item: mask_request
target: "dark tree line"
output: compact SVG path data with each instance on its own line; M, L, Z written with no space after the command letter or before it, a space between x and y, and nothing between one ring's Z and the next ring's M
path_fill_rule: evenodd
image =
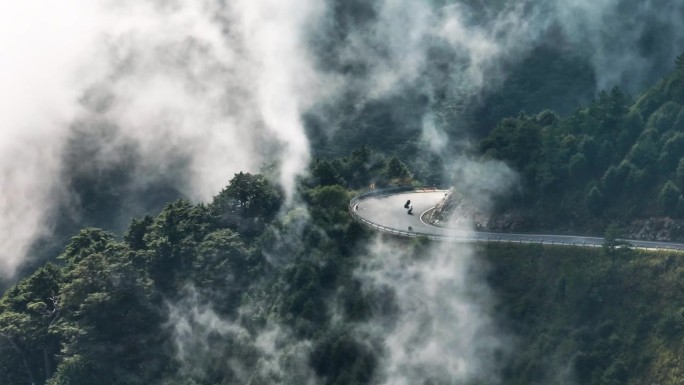
M684 106L683 81L680 56L675 73L634 100L617 88L599 93L593 103L564 118L548 110L535 115L521 113L517 117L503 119L480 143L480 151L486 157L504 160L521 174L523 183L522 192L509 198L501 207L528 207L543 222L551 225L571 221L582 223L662 216L684 218L684 197L681 192L684 187Z
M185 199L170 203L157 215L133 220L121 239L101 229L85 228L73 237L55 262L46 264L8 290L0 300L0 384L147 384L164 382L205 384L234 383L245 375L226 362L238 362L251 377L250 383L270 383L258 369L253 345L235 345L231 338L218 335L213 342L215 346L203 359L216 364L202 373L182 371L174 345L168 304L190 298L190 292L197 292L202 301L226 321L233 322L256 336L272 321L289 326L298 336L312 339L315 344L312 366L315 372L329 383L368 383L374 371L373 353L351 335L332 325L326 305L329 299L340 295L349 301L364 302L356 286L340 289L341 281L353 282L350 248L364 233L347 215L348 191L339 185L302 185L303 196L310 209L311 221L299 222L287 216L276 216L284 200L281 191L261 174L238 173L210 204L192 204ZM357 319L368 315L356 306L347 317ZM243 308L262 309L243 319L239 310ZM319 361L321 352L337 357L328 363Z

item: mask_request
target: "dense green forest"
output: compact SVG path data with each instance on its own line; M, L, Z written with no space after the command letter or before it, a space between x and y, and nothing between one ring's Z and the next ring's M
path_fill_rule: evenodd
M684 183L684 109L684 57L679 56L674 73L635 99L630 97L617 88L599 92L595 101L564 118L549 110L533 114L520 113L517 117L503 119L480 143L479 149L484 156L504 160L520 173L521 180L520 189L510 196L508 202L502 204L502 208L527 207L536 221L536 227L557 227L561 224L573 223L575 228L601 229L608 222L663 216L674 218L684 218L684 198L681 193ZM671 235L678 239L684 235L681 230Z
M57 260L46 264L7 291L0 302L0 382L11 384L150 384L246 384L297 383L310 380L328 384L367 384L384 382L380 364L388 349L378 337L362 332L365 322L394 319L401 308L389 287L365 285L359 273L375 235L351 220L347 208L350 191L334 182L342 180L357 183L375 170L380 178L399 181L406 169L394 170L394 159L377 158L378 163L368 169L349 167L371 155L366 149L333 163L362 173L336 174L319 161L313 175L300 186L310 212L295 209L277 216L282 194L261 175L238 173L211 203L193 205L184 199L168 204L158 216L133 220L122 238L88 227L75 236ZM477 246L474 257L487 264L485 278L496 295L494 318L513 339L499 371L504 384L556 383L615 384L636 383L680 384L684 326L684 292L680 284L684 270L680 255L619 249L592 249L492 244ZM418 262L432 251L430 242L382 237L380 242L396 245ZM278 354L270 358L260 341L276 324L281 331ZM447 378L434 378L439 383L452 383ZM462 258L456 247L451 258ZM306 341L304 348L292 341Z
M675 59L684 43L684 5L669 0L571 1L554 0L470 1L309 0L296 3L253 1L108 2L99 19L81 4L2 10L22 28L3 30L25 58L16 63L8 50L10 111L21 118L2 119L0 185L0 226L8 270L0 271L0 385L268 385L413 385L684 385L684 253L631 249L623 237L684 242L684 53ZM448 242L393 236L363 226L348 213L350 198L371 188L422 186L454 187L479 230L606 235L603 248L532 244ZM55 22L55 43L45 20L74 24L74 30ZM75 48L78 40L92 40L92 48ZM83 21L103 28L82 28Z
M386 381L381 363L388 351L381 338L362 331L365 323L397 317L401 305L389 287L365 285L359 274L378 235L352 221L346 210L351 195L370 181L379 185L418 183L409 167L396 156L388 156L364 146L343 158L313 161L309 178L301 179L299 189L308 210L295 207L282 213L283 193L263 174L238 173L209 204L192 204L184 199L167 204L158 215L133 220L121 238L99 229L85 228L72 238L57 260L46 264L8 290L0 301L0 382L12 384L149 384L298 383L311 380L328 384L368 384ZM475 257L487 266L484 277L495 293L494 318L505 334L514 336L499 368L501 381L508 384L557 383L615 384L634 383L675 384L681 382L681 338L684 331L684 293L680 284L684 268L678 255L621 249L591 249L490 244L475 247ZM482 144L509 143L483 156L513 156L527 140L496 141L508 126L510 135L536 133L550 136L568 127L556 114L545 112L533 117L523 115L503 121ZM398 246L417 262L432 252L430 242L381 237L381 242ZM625 97L617 90L601 94L596 104L572 116L588 116L597 105ZM264 352L262 338L274 332L278 354ZM534 153L514 164L528 172L526 165L544 163ZM524 195L513 199L537 199ZM460 258L456 247L452 258ZM631 116L624 106L623 117Z
M518 338L515 356L504 370L506 384L556 383L597 384L677 384L682 383L682 363L684 327L684 288L682 284L684 266L680 253L652 252L617 250L611 253L606 250L532 246L522 247L487 245L479 249L492 266L488 280L500 297L497 312L503 324L507 325Z
M183 199L166 204L159 214L134 219L121 236L96 228L84 228L53 258L6 290L0 302L0 384L293 384L297 383L366 384L385 383L391 375L384 363L393 348L368 326L378 322L394 329L403 305L391 284L368 285L363 276L375 244L391 245L407 254L406 266L424 261L435 253L435 245L423 239L405 240L376 234L353 221L346 211L350 197L371 183L379 187L420 183L448 185L454 182L442 173L448 158L426 154L424 141L409 132L388 142L382 130L360 142L357 137L364 127L344 138L330 153L318 152L308 175L298 181L299 204L285 205L282 192L265 167L260 174L237 173L211 202L195 204ZM533 384L681 384L684 326L684 268L680 255L610 248L592 249L493 244L441 248L447 257L471 261L462 251L472 252L472 269L480 271L493 296L491 316L506 344L489 349L498 372L463 380L423 372L423 384L478 383ZM524 210L532 228L601 233L609 223L658 216L684 218L684 61L680 55L673 73L635 99L617 88L599 92L593 102L572 112L532 111L501 119L468 154L478 159L500 159L519 173L519 185L497 203L496 211ZM499 103L509 98L490 96L507 114L513 107ZM340 156L339 148L357 148Z

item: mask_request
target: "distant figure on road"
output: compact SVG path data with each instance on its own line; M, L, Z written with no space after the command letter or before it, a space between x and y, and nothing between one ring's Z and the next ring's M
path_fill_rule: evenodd
M412 226L408 226L408 231L411 232L413 231L413 227Z
M408 209L411 202L412 201L408 200L407 201L404 206L404 208Z
M411 206L408 210L408 214L411 215L412 215L412 213L413 207Z

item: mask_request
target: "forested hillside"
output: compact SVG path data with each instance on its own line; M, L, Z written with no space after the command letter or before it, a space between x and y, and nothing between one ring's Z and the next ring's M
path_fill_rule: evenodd
M407 332L399 322L408 306L399 288L413 279L368 283L368 274L376 274L369 263L399 264L395 274L419 274L434 252L429 241L380 238L351 220L347 212L350 191L334 182L345 179L354 184L377 171L378 180L397 181L392 160L376 156L377 164L367 169L354 163L369 155L365 150L332 163L361 173L335 174L325 162L316 163L314 176L300 186L309 211L294 208L277 216L282 200L280 191L262 176L240 173L208 204L193 205L184 199L168 204L158 216L133 220L122 238L88 227L75 236L57 260L46 264L5 293L0 303L0 382L11 384L271 384L275 383L376 384L396 378L386 364L394 349L370 325ZM524 384L537 383L630 384L647 383L676 384L681 381L681 366L684 292L680 282L684 269L679 256L609 248L605 250L492 244L479 246L472 252L479 262L463 271L477 299L480 274L493 289L492 317L505 344L493 346L493 372L472 375L481 383ZM438 249L448 268L456 269L464 258L462 246ZM421 373L406 376L450 383L447 372ZM396 250L377 259L368 257L378 243ZM452 281L451 271L435 270Z
M650 253L622 250L607 250L542 247L538 245L519 247L489 245L479 249L491 265L489 281L499 297L497 314L518 339L514 343L515 354L505 372L506 384L674 384L682 383L682 356L684 352L684 289L682 282L684 267L680 253Z
M320 385L676 385L684 382L684 253L630 249L619 238L635 237L684 242L684 53L684 4L669 0L572 1L554 0L479 1L459 0L143 1L114 2L22 0L0 8L0 44L9 37L2 70L0 142L0 385ZM453 187L490 230L608 235L603 249L496 243L439 242L380 234L354 221L347 210L351 198L369 189L422 185Z
M341 383L367 382L374 372L373 350L346 333L344 323L332 323L324 302L339 296L345 320L363 319L371 309L350 272L358 260L351 257L349 249L364 233L345 212L349 194L340 186L310 188L305 194L314 221L307 224L296 210L274 221L281 202L281 193L261 176L239 173L210 204L193 205L184 199L168 204L159 215L132 221L122 240L102 230L87 228L74 237L55 263L50 262L6 292L0 303L0 381L4 384L49 384L253 383L293 383L291 378L276 378L262 354L255 338L275 324L287 325L296 338L312 339L316 353L304 361L319 375ZM211 332L207 340L184 340L185 329L200 326L208 316L225 325ZM276 240L287 236L288 242Z
M503 119L480 143L480 151L486 157L504 160L520 173L520 189L512 194L502 209L528 208L536 221L536 228L554 228L571 222L575 229L604 227L608 222L663 217L684 218L684 198L681 193L684 183L684 58L679 56L674 73L634 99L617 88L600 92L594 102L563 119L549 109L533 115L521 113L516 117ZM672 233L673 238L680 239L684 234L679 230Z

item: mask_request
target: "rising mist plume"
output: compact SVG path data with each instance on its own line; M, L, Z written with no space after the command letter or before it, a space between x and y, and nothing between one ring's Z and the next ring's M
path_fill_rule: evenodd
M50 232L57 206L78 207L78 194L68 184L82 173L100 174L133 158L122 172L130 176L127 183L112 187L123 194L160 179L173 180L176 190L195 200L209 200L237 171L255 171L266 162L277 161L279 180L289 198L293 196L295 176L301 174L308 163L308 145L299 116L325 86L314 71L302 43L306 20L316 18L317 8L312 2L293 7L278 3L234 2L227 6L213 1L141 2L82 2L62 4L31 1L6 7L3 12L3 45L11 49L2 71L4 80L2 114L2 191L0 229L2 275L9 278L24 259L33 240Z
M292 196L294 179L307 166L309 150L301 115L309 110L320 112L330 133L345 119L334 107L351 97L358 112L365 103L406 93L425 95L426 100L415 114L433 117L421 121L433 147L447 137L440 133L468 132L458 121L458 101L477 99L482 92L496 88L505 78L508 68L539 44L550 44L584 57L593 64L598 89L618 85L634 91L667 69L683 40L681 6L670 2L602 1L521 1L510 3L371 1L301 1L286 5L273 1L219 3L212 1L124 2L50 2L35 0L5 5L2 14L3 77L2 100L2 198L0 212L3 276L11 276L37 237L50 233L56 205L79 206L69 185L74 172L64 159L75 159L92 173L104 171L123 156L137 155L125 171L133 176L121 190L123 194L144 190L144 185L168 179L181 194L200 200L209 199L237 170L256 171L264 162L278 161L279 181ZM80 153L74 144L84 131L104 132L93 136L98 154Z

